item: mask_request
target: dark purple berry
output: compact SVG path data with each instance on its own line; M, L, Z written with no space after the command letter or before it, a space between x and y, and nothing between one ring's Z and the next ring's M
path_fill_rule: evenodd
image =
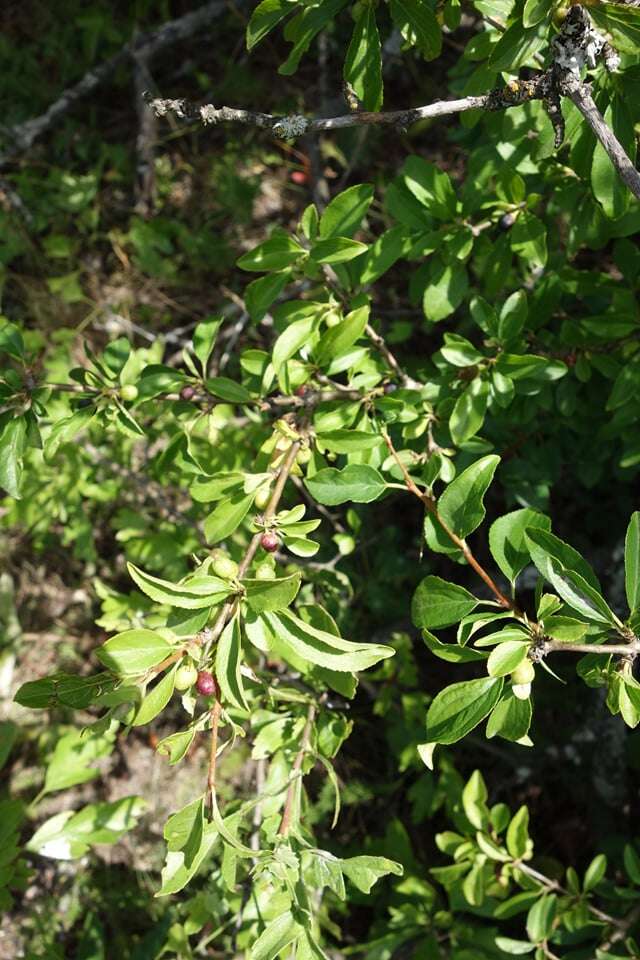
M385 396L394 392L398 389L397 385L394 383L386 383L383 387Z
M271 553L275 552L278 548L279 544L279 540L276 534L271 531L267 531L262 535L260 543L262 547L266 552Z
M188 401L192 400L196 393L196 391L194 387L190 385L185 385L180 391L180 398L185 401Z
M511 213L505 213L500 219L498 225L500 230L506 232L512 227L516 220L515 216Z
M203 670L198 672L196 687L198 693L204 696L210 696L214 694L216 685L213 675L209 671Z

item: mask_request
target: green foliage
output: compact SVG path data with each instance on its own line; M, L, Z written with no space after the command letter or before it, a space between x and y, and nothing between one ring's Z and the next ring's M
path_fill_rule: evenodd
M115 214L130 167L99 129L69 145L68 166L26 163L9 177L34 214L18 231L2 229L0 262L7 295L0 327L0 472L2 537L76 583L99 628L82 654L69 642L26 672L0 729L0 766L12 771L0 799L0 906L12 907L44 860L79 860L71 920L44 915L26 956L60 957L56 936L81 959L108 957L94 887L101 847L123 838L139 853L145 926L112 948L124 958L193 957L208 951L260 960L338 956L478 960L530 955L537 960L638 957L640 853L622 830L560 843L567 821L553 795L572 764L577 742L599 747L605 717L619 733L640 723L640 685L633 671L640 648L640 513L632 508L639 464L638 207L572 104L565 103L565 144L554 154L552 129L540 103L526 100L518 109L470 114L436 139L385 127L370 170L347 133L326 136L313 162L340 185L327 202L291 192L273 220L244 233L267 171L299 160L310 177L305 145L265 146L252 134L211 133L214 150L171 167L169 141L185 151L187 138L175 130L157 152L157 215ZM400 55L421 96L450 98L485 92L549 61L562 8L545 0L456 2L263 0L251 9L245 37L253 64L279 57L283 104L310 79L316 40L365 112L408 92L394 75ZM638 11L603 1L588 10L623 56L618 75L590 66L594 95L605 118L632 158L638 120ZM73 56L90 63L100 42L116 50L134 21L153 22L152 4L138 3L130 21L98 2L44 46L65 84L74 77ZM147 862L141 842L149 797L108 790L116 763L142 742L174 782ZM97 329L79 310L92 298L82 249L108 243L118 264L105 286L118 286L121 268L150 290ZM0 579L0 682L24 651L13 594ZM207 163L203 183L216 185L215 211L177 204L181 175ZM27 278L38 270L64 321L42 320ZM624 741L631 776L638 772L637 732ZM0 83L12 105L21 98L10 69ZM29 95L38 98L30 52L25 66ZM190 320L176 333L175 309ZM0 227L16 215L2 206ZM531 837L546 830L539 854Z

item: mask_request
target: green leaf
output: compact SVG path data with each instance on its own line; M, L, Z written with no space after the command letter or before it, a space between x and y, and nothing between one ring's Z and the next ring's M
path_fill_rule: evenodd
M612 219L618 219L625 213L629 205L630 193L618 174L602 144L597 140L593 155L591 174L591 183L594 194L601 205L606 216ZM634 124L627 105L623 99L615 95L604 113L604 122L613 132L629 156L634 158L636 150Z
M360 277L360 284L365 285L371 284L386 272L397 260L408 252L413 242L411 237L407 235L406 226L400 225L391 228L380 235L368 250L367 256L363 258L364 264Z
M627 529L625 541L625 586L627 600L631 613L640 605L640 512L636 511L632 515Z
M353 32L344 63L344 78L352 87L365 110L370 111L379 111L382 105L383 95L382 66L380 40L377 26L375 9L372 4L366 4L361 7L355 23Z
M618 50L636 55L640 45L640 11L637 7L626 6L613 2L602 2L589 9L589 15L598 26L612 35L614 46Z
M324 365L346 353L364 333L369 319L370 308L368 304L352 311L346 315L342 321L325 331L319 341L315 352L318 364Z
M132 722L132 726L140 726L151 722L156 716L162 712L170 700L174 690L176 671L178 667L177 662L172 669L147 692L138 709Z
M527 933L531 941L535 943L540 943L548 939L553 931L553 927L556 914L557 898L556 894L545 894L531 907L528 913L526 925Z
M237 261L237 266L245 270L263 272L284 269L299 260L302 256L306 256L306 252L294 238L285 233L278 233L242 256Z
M25 416L11 418L6 420L0 432L0 488L4 489L8 495L16 499L20 499L20 486L23 468L23 457L27 442L27 422Z
M170 735L159 741L156 750L157 753L168 756L170 765L174 765L184 758L194 740L196 731L192 728L182 731Z
M515 20L502 35L494 47L488 61L488 66L495 72L506 71L513 73L526 64L533 61L534 54L546 43L546 37L538 27L523 28L521 20Z
M598 590L576 571L572 556L567 551L567 545L550 533L541 529L530 528L526 531L525 536L534 563L540 572L552 585L561 598L571 607L592 621L610 626L618 627L619 622ZM580 558L580 570L589 569L585 561Z
M325 433L317 433L316 437L320 447L336 453L347 454L371 450L378 446L382 443L382 438L377 434L355 430L338 430Z
M489 821L489 811L487 805L488 791L480 770L475 770L464 787L461 796L464 813L471 824L478 830L485 830Z
M512 742L517 742L527 735L530 727L532 716L532 708L530 698L522 700L514 696L510 688L496 705L489 716L486 727L486 735L488 739L497 735Z
M533 27L543 20L549 17L552 7L552 0L526 0L523 15L523 24L525 28Z
M435 16L429 5L421 0L390 0L390 8L393 21L405 40L418 48L426 60L432 60L439 56L442 44L441 31Z
M26 845L26 849L41 856L64 860L75 859L82 856L92 844L110 844L115 842L126 832L135 826L146 805L143 798L133 796L123 798L112 803L102 803L92 804L75 813L66 810L44 822Z
M246 495L241 491L220 502L214 510L206 519L204 523L204 532L208 543L215 543L225 539L231 535L243 521L253 503L254 493Z
M376 663L393 655L395 651L392 647L379 644L359 643L350 642L306 623L289 611L283 611L279 613L265 613L259 619L265 621L268 629L273 637L277 638L278 648L282 650L285 659L288 651L307 662L338 671L358 672L367 669ZM251 640L251 634L247 623L247 634Z
M487 677L454 684L446 688L438 694L430 706L427 715L427 738L429 742L448 744L458 741L478 725L491 711L499 699L504 679Z
M320 317L320 312L316 308L307 315L290 323L277 339L272 352L272 361L275 372L278 376L284 364L303 346L307 344L319 321Z
M224 701L228 702L239 709L248 711L249 709L244 693L240 668L242 652L239 616L235 616L226 626L218 642L216 651L215 670L216 677L219 682Z
M203 375L206 376L208 363L209 359L214 348L217 334L223 321L223 317L211 317L198 323L193 332L193 352L199 361Z
M285 17L298 6L298 0L262 0L252 12L246 31L246 45L248 50L252 49Z
M146 629L133 629L122 632L113 637L100 647L96 653L99 660L109 669L120 675L132 675L141 674L159 663L171 654L174 648L157 633Z
M98 412L94 406L78 410L70 416L56 422L50 431L44 443L44 457L48 460L52 459L61 445L71 442L81 430L88 426Z
M358 229L372 202L375 188L370 184L360 184L351 187L337 195L327 206L320 219L319 228L319 235L322 240L338 236L343 237L349 237Z
M444 338L444 346L441 348L440 352L447 362L458 367L466 367L471 366L483 360L483 356L473 345L469 340L457 334L445 333Z
M530 561L530 556L525 539L525 529L539 527L549 531L551 524L550 518L530 508L524 508L509 513L498 519L492 524L489 530L489 544L492 556L504 575L513 583L523 569Z
M606 855L601 853L596 856L591 862L585 873L583 885L583 890L586 893L596 888L603 879L605 875L607 867L607 859Z
M527 296L524 291L520 290L514 293L506 300L501 309L498 325L498 336L501 341L506 341L518 337L522 331L528 313Z
M301 578L299 572L290 576L271 580L249 579L243 579L242 583L245 589L245 600L250 610L257 614L285 609L290 606L297 594L300 586Z
M161 874L162 884L154 896L159 897L176 893L183 889L197 872L212 848L218 836L218 831L214 823L206 823L203 828L202 836L197 851L188 850L188 858L185 862L185 850L170 850L167 855L166 862Z
M419 584L413 597L411 612L414 625L421 628L434 629L445 627L457 622L474 610L479 601L464 588L435 576L427 576Z
M506 841L507 848L511 856L515 859L522 859L529 850L530 842L528 829L529 823L529 812L527 806L521 806L512 819L507 830Z
M480 863L475 863L465 878L462 885L462 891L465 898L470 905L477 907L481 906L484 900L485 894L485 877L484 864Z
M448 662L457 663L471 662L486 659L486 655L479 651L454 643L443 643L426 629L423 629L423 637L429 650L441 659Z
M383 857L365 856L358 856L339 861L342 871L357 888L367 895L375 883L383 876L391 874L402 877L404 870L401 864Z
M348 0L321 0L321 2L305 7L293 20L289 21L285 29L285 37L293 42L293 46L286 61L280 67L278 71L281 75L289 76L296 72L301 58L318 32L328 24L332 22L339 12L346 4Z
M483 424L487 407L489 395L489 385L486 381L476 378L466 387L455 403L449 422L449 428L453 442L457 445L464 443L476 434Z
M547 232L545 224L533 214L525 210L518 218L511 230L509 235L511 249L526 262L528 267L542 267L546 265L547 259Z
M567 367L562 361L552 360L534 355L520 355L501 353L497 358L494 369L499 373L515 381L530 379L540 382L551 382L561 378L567 373Z
M265 928L251 948L249 954L249 960L275 960L283 950L295 941L303 931L303 927L295 920L291 911L286 911L278 917L268 922Z
M481 524L485 516L484 496L491 482L500 459L497 455L489 455L478 460L467 468L455 479L450 483L439 499L437 505L438 514L450 529L460 538L465 538ZM438 552L455 553L459 550L450 540L438 523L428 514L424 522L425 539L430 548Z
M563 565L577 572L592 587L597 591L601 591L600 584L592 568L579 552L546 529L542 525L534 524L534 529L530 534L528 529L525 529L525 538L530 554L532 546L538 551L537 555L541 564L544 565L544 555L547 554L556 559ZM538 568L542 574L546 576L543 570Z
M276 300L292 278L292 271L284 271L277 273L272 273L257 279L248 284L244 291L244 301L251 320L255 323L261 321L269 308Z
M521 663L525 660L530 644L526 642L508 640L497 645L492 651L487 662L487 669L490 676L505 676L510 673Z
M46 794L84 783L98 776L99 770L90 765L101 758L109 755L113 751L115 737L113 733L99 735L79 730L74 730L62 736L58 741L48 764L42 793Z
M536 945L527 941L521 941L501 936L495 938L495 943L498 948L504 952L510 955L522 956L532 952L536 949Z
M626 844L624 850L623 856L625 869L630 879L635 885L640 886L640 857L635 850L630 844Z
M380 473L374 468L367 465L351 464L340 470L333 468L326 468L319 471L312 477L305 480L305 485L315 500L324 505L333 506L347 502L368 503L378 499L386 491L386 484Z
M457 204L456 195L448 174L433 164L417 156L409 156L403 165L402 170L402 181L414 196L427 210L429 214L437 219L447 221L455 216Z
M423 308L425 316L430 321L437 322L447 317L454 312L463 300L468 288L468 275L464 264L459 261L448 263L437 257L432 260L428 282L423 295Z
M344 237L331 237L331 238L320 240L314 244L310 252L311 258L318 263L339 263L348 261L360 256L367 251L368 248L366 244Z
M0 770L3 768L17 738L19 727L9 720L0 722Z
M144 572L133 564L128 562L127 567L129 574L140 590L154 601L185 609L200 609L216 605L226 599L233 591L231 587L227 581L211 576L200 576L190 577L186 583L175 584Z
M241 384L229 378L223 377L213 377L206 380L206 386L208 391L215 396L230 403L239 404L244 404L251 401L251 395L247 389Z

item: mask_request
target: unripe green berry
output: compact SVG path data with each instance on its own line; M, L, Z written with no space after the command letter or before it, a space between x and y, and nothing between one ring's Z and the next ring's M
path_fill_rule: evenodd
M196 681L198 676L198 672L196 668L193 664L186 663L181 665L176 672L175 683L175 688L179 691L187 691Z
M308 447L302 447L298 452L296 456L297 463L301 465L305 465L310 461L312 456L312 450Z
M530 684L535 679L535 669L533 664L530 659L527 658L519 664L511 674L511 679L513 684L518 685Z
M261 510L266 509L271 497L271 488L266 486L259 488L256 494L254 502L256 509Z
M228 580L232 580L236 578L239 570L238 564L229 557L225 555L221 556L218 556L214 561L212 569L214 574L222 579Z
M266 563L261 563L255 571L255 578L261 580L272 580L276 578L276 572L270 564Z
M121 399L127 402L131 402L137 399L138 395L138 391L137 387L133 384L126 384L120 387L119 392Z

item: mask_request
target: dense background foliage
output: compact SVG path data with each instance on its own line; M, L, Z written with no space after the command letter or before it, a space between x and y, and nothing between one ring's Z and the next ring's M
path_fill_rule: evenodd
M400 109L489 90L548 65L565 9L544 0L420 3L272 2L257 4L225 4L206 26L150 57L127 58L26 150L10 156L16 129L133 39L197 8L186 2L10 3L0 10L2 128L0 132L0 485L0 804L0 955L90 960L252 956L343 957L483 960L521 954L572 959L638 956L640 686L632 675L640 608L638 491L640 209L573 105L564 100L565 142L555 150L553 127L541 102L400 126L360 126L286 141L254 126L154 117L141 92L278 114L343 115L342 81L367 110ZM589 8L623 59L615 74L599 63L590 73L596 102L633 159L640 112L639 14L637 7L603 3ZM233 618L214 649L206 632L233 591L241 590L245 671L239 673L240 619ZM183 671L201 658L219 674L222 717ZM443 719L442 697L468 682L476 721ZM210 813L210 730L219 721L233 748L222 752ZM611 640L631 652L607 657L569 649ZM508 631L494 649L477 642L484 626ZM268 509L277 474L286 484L277 516ZM532 720L527 677L511 672L536 664ZM258 544L275 524L275 552ZM165 678L145 688L167 658ZM254 536L257 558L241 566ZM434 509L459 539L445 536Z

